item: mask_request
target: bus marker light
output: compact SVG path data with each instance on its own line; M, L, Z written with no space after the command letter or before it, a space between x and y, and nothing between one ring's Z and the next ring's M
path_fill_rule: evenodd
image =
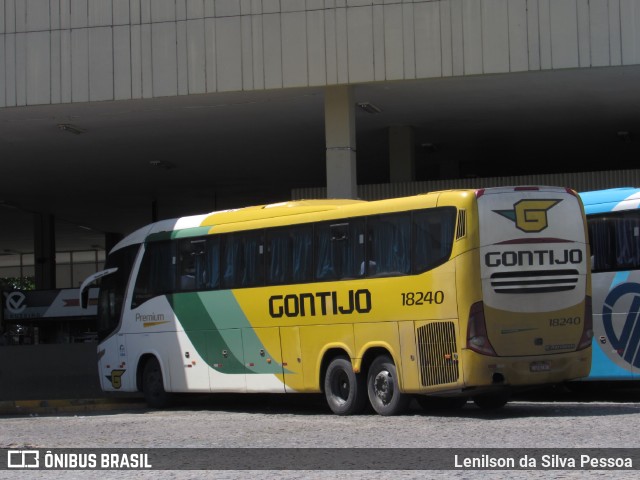
M269 357L267 360L268 365L269 364L271 363L271 359Z

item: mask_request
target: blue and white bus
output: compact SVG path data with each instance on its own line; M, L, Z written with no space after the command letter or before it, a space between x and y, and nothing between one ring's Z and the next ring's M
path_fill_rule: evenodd
M603 381L640 380L640 188L613 188L580 193L587 217L592 264L592 302L594 331L592 365L590 373L584 380Z

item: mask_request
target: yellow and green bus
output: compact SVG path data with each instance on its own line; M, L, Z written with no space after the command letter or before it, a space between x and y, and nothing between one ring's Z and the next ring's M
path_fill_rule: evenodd
M514 389L559 383L589 374L592 330L588 246L583 206L575 191L562 187L528 186L439 191L409 197L372 201L346 200L302 200L216 212L156 222L132 233L117 244L108 255L104 270L86 279L81 291L100 278L98 333L99 375L103 391L143 392L150 407L165 408L177 392L323 393L333 413L344 415L360 413L370 404L381 415L400 414L414 397L423 407L461 406L471 399L481 408L503 407Z

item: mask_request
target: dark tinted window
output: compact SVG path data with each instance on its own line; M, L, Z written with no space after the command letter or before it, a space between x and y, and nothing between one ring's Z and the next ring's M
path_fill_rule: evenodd
M117 268L115 272L102 278L100 282L98 309L97 329L98 339L101 340L110 335L120 322L125 295L132 268L137 254L141 245L133 245L117 251L108 256L104 269Z
M589 239L592 258L592 268L593 272L628 270L640 268L640 212L635 211L614 212L605 214L588 216L588 223Z
M162 241L160 242L150 242L145 245L145 250L136 281L134 291L132 302L132 308L136 308L146 301L158 295L170 293L176 290L176 241Z
M368 257L367 270L367 276L385 276L410 274L411 268L411 217L409 212L374 216L367 218Z
M362 277L364 273L363 269L365 250L365 222L363 217L340 222L330 222L315 224L315 278L320 281Z
M222 288L233 288L257 286L264 285L264 246L263 231L254 231L242 232L225 235L222 242Z
M311 225L300 225L298 226L276 228L267 230L267 284L275 285L279 284L308 282L312 279L313 257L313 229Z
M455 231L456 209L452 207L443 207L434 209L422 210L413 212L413 236L412 240L413 250L413 272L418 274L443 263L450 257Z

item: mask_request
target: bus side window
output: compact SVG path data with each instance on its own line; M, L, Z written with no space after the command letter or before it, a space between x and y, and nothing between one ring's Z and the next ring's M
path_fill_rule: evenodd
M316 225L315 244L315 279L320 280L335 280L345 278L356 278L361 277L361 266L364 259L365 246L364 241L364 218L355 218L346 222L334 224L320 223Z
M615 223L609 222L606 217L603 218L589 218L588 225L589 241L592 257L592 271L596 272L610 270L613 268L612 256L614 251L611 245L612 234L615 230Z
M337 279L337 275L335 271L332 255L332 237L330 225L326 223L320 223L316 225L314 241L315 249L314 253L315 265L315 279L320 281L325 280L332 280Z
M264 239L263 230L255 231L245 232L242 236L242 241L244 268L241 283L241 287L264 286Z
M456 215L456 208L443 207L413 212L413 238L412 242L413 248L413 273L420 273L437 266L449 259L453 243Z
M593 215L588 218L589 241L592 257L592 271L596 272L607 271L620 271L634 269L640 267L640 220L638 216L640 212L635 210L623 212L611 212L604 215Z
M178 249L179 253L177 266L179 283L178 284L179 290L186 291L203 290L206 284L206 274L205 239L185 239L179 241Z
M267 265L266 269L268 285L309 282L312 278L312 265L313 227L307 224L267 230L266 244L267 248Z
M375 272L369 267L368 275L384 276L409 274L411 269L410 252L410 213L401 213L399 214L388 214L369 217L367 222L368 252L369 260L375 262Z
M256 286L264 285L264 245L263 230L259 231L252 231L229 234L224 236L222 252L222 288L234 288Z
M616 244L616 261L618 270L625 270L638 268L640 264L640 239L639 230L640 224L638 220L636 211L624 212L620 218L614 223Z
M313 227L310 225L301 225L291 228L291 257L292 281L295 283L307 282L313 280Z
M277 228L279 229L268 230L266 239L267 251L267 283L271 285L278 285L290 282L290 277L291 269L289 263L290 239L289 230L286 228Z
M204 261L204 289L211 290L220 288L220 258L221 254L220 243L220 236L212 236L206 239L206 255Z

